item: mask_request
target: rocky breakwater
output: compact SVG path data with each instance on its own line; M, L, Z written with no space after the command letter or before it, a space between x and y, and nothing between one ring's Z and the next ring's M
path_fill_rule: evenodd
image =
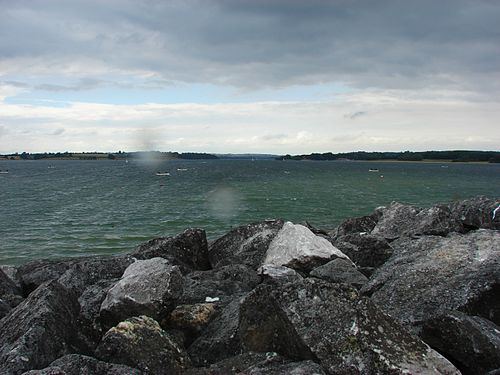
M19 267L3 267L0 271L0 373L60 375L87 374L389 374L494 374L500 371L500 218L493 215L500 202L483 197L424 209L395 203L375 210L371 215L347 220L330 233L309 226L276 220L246 225L235 229L208 245L204 230L190 229L174 237L158 238L141 245L130 254L118 256L35 261Z

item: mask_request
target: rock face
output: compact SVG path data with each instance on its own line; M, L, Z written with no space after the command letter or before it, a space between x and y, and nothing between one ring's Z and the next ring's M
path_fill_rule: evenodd
M205 231L200 229L188 229L176 236L159 238L151 240L139 246L131 255L138 259L150 259L156 257L161 257L169 260L171 264L180 266L184 271L189 270L207 270L211 268L208 256L208 246Z
M310 272L310 276L314 277L333 283L344 283L349 284L359 289L368 282L367 277L357 270L350 261L342 258L338 258L331 261L326 264L316 268Z
M459 312L454 311L425 322L422 329L421 336L426 342L448 358L461 370L464 375L484 374L489 371L500 367L500 327L485 319L477 316L471 317Z
M498 297L500 288L500 247L500 235L499 231L480 230L466 234L451 233L448 237L426 236L416 240L403 240L393 245L395 251L391 259L375 272L369 283L362 290L365 295L371 295L372 300L406 326L418 326L424 321L443 314L447 310L459 310L472 314L482 316L499 325L500 319L500 301Z
M455 202L449 205L450 210L453 218L460 223L463 232L482 228L485 229L491 229L500 230L500 212L498 212L493 220L493 212L500 204L500 200L496 200L483 197L477 197L469 199Z
M151 258L153 259L137 261L129 266L125 271L122 278L109 290L101 306L100 313L103 321L112 324L132 316L139 315L146 315L154 318L158 318L167 314L175 308L175 303L182 293L182 286L183 280L178 266L172 266L165 258Z
M0 269L0 319L4 317L11 309L19 304L23 299L21 295L21 291L13 281Z
M60 356L76 351L84 350L75 333L77 329L76 318L80 309L75 297L54 280L44 284L30 295L27 299L15 308L5 317L0 322L0 373L6 375L19 374L28 370L45 367Z
M335 247L327 240L317 236L307 228L301 225L286 222L276 236L271 242L264 258L263 265L285 266L307 272L320 265L325 263L334 258L343 258L348 259L348 257Z
M283 266L268 265L264 265L258 269L258 273L263 277L263 282L268 283L279 283L277 284L283 283L292 282L304 279L298 272L290 268Z
M253 269L257 269L261 263L271 242L283 225L283 221L279 220L272 220L263 222L255 223L238 227L214 242L209 248L209 257L212 267L215 268L231 264L241 264L246 265Z
M175 341L167 332L163 331L156 321L146 316L134 317L120 323L115 327L111 328L104 336L96 351L97 358L108 362L126 365L140 370L148 374L155 374L159 375L168 374L181 374L184 370L190 366L189 359L183 348L178 345Z
M335 238L346 235L350 234L369 233L374 229L378 221L382 215L382 208L377 208L373 214L356 218L351 218L346 220L339 225L336 229L329 233L330 237Z
M17 277L19 278L23 291L24 295L27 295L33 291L39 286L45 282L52 280L56 280L61 276L73 265L80 260L76 258L66 258L68 259L56 260L46 260L44 259L32 261L19 267L17 271Z
M319 361L323 369L332 374L365 374L380 373L403 374L407 373L430 374L460 374L451 364L415 337L409 334L367 299L360 299L355 289L339 284L333 284L310 278L301 282L286 284L278 288L263 285L256 288L241 304L240 319L240 335L244 349L264 352L275 351L289 358Z

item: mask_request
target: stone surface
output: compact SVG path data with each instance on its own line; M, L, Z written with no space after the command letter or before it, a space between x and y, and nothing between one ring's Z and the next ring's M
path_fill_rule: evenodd
M483 374L500 367L500 327L483 318L475 316L471 317L459 312L454 311L424 322L421 334L423 340L444 355L450 360L461 370L464 375L468 375Z
M263 265L285 266L307 272L322 264L326 263L333 258L344 258L348 259L348 257L335 247L327 240L314 234L307 228L301 225L286 222L278 233L271 242L264 258Z
M237 375L246 374L245 370L254 365L278 356L278 353L266 353L246 352L235 356L224 359L207 367L200 367L187 370L186 375Z
M140 316L131 318L121 322L106 333L96 349L96 357L107 362L126 365L140 370L148 374L162 375L173 374L181 374L186 368L190 367L190 361L184 349L178 345L175 341L168 333L161 329L160 325L154 320L146 316Z
M205 230L199 229L187 229L182 233L173 237L166 237L154 239L140 245L131 255L139 259L150 259L156 257L161 257L167 259L171 264L180 266L185 272L195 270L207 270L211 268L208 256L208 248Z
M250 367L246 369L244 373L248 375L280 375L284 374L303 375L327 375L325 371L321 367L321 366L311 360L296 362L280 359L282 360L268 360Z
M484 197L476 197L470 199L454 202L448 206L454 219L460 223L463 231L473 230L481 228L486 229L493 229L500 230L500 209L497 214L494 220L493 217L493 212L500 204L500 199L492 199Z
M376 235L355 233L356 234L349 234L337 237L333 244L341 251L345 254L359 267L363 267L378 268L389 259L393 252L391 245L382 237Z
M210 245L209 250L209 257L212 267L215 268L231 264L241 264L246 265L253 269L257 269L261 265L262 261L271 242L283 225L283 221L279 220L272 220L245 225L237 228L220 238Z
M314 277L333 283L344 283L349 284L359 289L368 282L368 278L358 271L354 265L349 260L338 258L331 261L326 264L316 268L310 272L309 276Z
M264 265L258 269L258 274L263 278L263 282L268 283L284 283L297 281L303 279L303 276L296 271L290 268L283 266L268 265Z
M350 234L370 233L374 228L381 216L382 209L386 208L384 207L378 208L370 215L354 218L350 218L341 223L336 229L329 233L330 237L334 239L338 237Z
M79 310L79 306L75 296L70 293L54 280L42 285L0 321L0 373L4 375L19 374L28 370L45 367L59 357L74 351L86 350L78 339L76 318Z
M183 278L179 269L177 266L172 266L165 258L154 258L146 260L139 260L131 264L125 271L122 278L109 290L101 306L100 312L101 320L108 325L112 325L129 317L140 315L146 315L156 319L163 317L172 311L178 298L182 293Z
M92 357L76 354L68 354L58 359L51 363L50 367L40 370L32 370L25 373L22 375L143 375L142 371L127 366L100 361Z
M395 321L385 314L366 298L360 298L354 288L341 284L333 284L309 277L300 282L285 284L277 288L266 285L259 286L245 298L241 304L239 328L243 349L262 352L275 351L289 358L318 361L326 372L332 374L374 374L378 373L397 374L459 374L458 370L445 359L403 328Z
M0 269L0 300L4 306L0 309L0 318L4 316L7 311L11 308L17 306L23 299L21 295L21 289L13 282L11 278L6 275L3 270Z
M417 332L421 322L443 314L448 310L460 310L475 315L479 315L491 320L498 325L500 321L500 300L499 296L500 287L500 232L489 230L479 230L464 235L453 233L446 237L426 236L416 240L403 240L393 244L394 254L385 264L378 269L362 290L365 295L370 295L378 305L405 325L414 328Z

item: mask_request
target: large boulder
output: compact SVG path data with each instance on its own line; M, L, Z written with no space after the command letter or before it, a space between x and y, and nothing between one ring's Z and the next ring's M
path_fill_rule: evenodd
M483 318L475 316L468 316L460 312L454 311L427 321L423 325L421 336L423 340L444 355L450 360L461 370L464 375L486 374L489 371L500 367L500 327Z
M169 260L171 264L180 266L182 270L207 270L211 268L208 256L208 248L205 230L200 229L187 229L182 233L173 237L166 237L153 239L137 247L131 255L138 259L150 259L156 257L161 257Z
M246 352L224 359L207 367L198 367L190 369L186 372L186 375L240 375L245 374L247 369L252 366L278 357L278 353L267 353Z
M359 289L368 282L367 277L357 270L357 269L349 260L338 258L316 268L310 272L309 276L314 277L333 283L344 283L349 284Z
M401 240L393 244L394 254L386 263L377 270L362 291L388 313L396 318L404 325L418 329L422 322L442 314L448 310L459 310L475 315L479 315L491 320L496 324L500 324L500 301L498 297L500 290L500 232L489 230L478 230L464 235L453 233L446 237L434 236L427 236L414 240Z
M140 316L125 320L109 330L103 337L96 350L96 357L104 361L113 363L126 365L141 370L148 374L162 375L179 374L183 373L186 368L190 367L190 361L185 351L166 331L162 330L158 322L146 316Z
M261 263L271 242L283 225L283 221L279 220L271 220L263 222L254 223L238 227L212 243L209 248L209 257L211 265L215 268L231 264L241 264L246 265L253 269L257 269Z
M146 315L156 319L166 316L175 306L177 300L182 293L183 278L178 266L172 266L165 258L153 258L146 260L139 260L131 264L125 271L122 278L108 291L106 297L102 303L100 311L100 315L102 320L105 324L112 325L129 317L140 315Z
M264 283L274 284L278 284L297 281L303 279L302 275L293 269L283 266L268 265L264 265L258 269L258 273L262 278Z
M329 233L329 236L335 239L338 237L351 234L370 233L374 228L382 215L382 211L385 207L378 208L370 215L354 218L350 218L341 223L339 226Z
M78 326L76 320L79 310L79 306L75 296L64 288L56 281L50 281L43 284L24 301L11 311L7 316L0 320L0 373L5 375L20 374L28 370L43 368L47 366L56 359L71 352L87 350L78 339Z
M385 314L366 298L360 298L355 289L342 284L332 284L312 277L299 282L286 284L279 287L260 285L241 302L239 331L243 349L262 352L275 351L289 358L318 361L328 374L374 374L378 373L397 374L460 374L458 370L445 359L417 338L406 331L395 321Z
M484 197L477 197L468 199L451 203L448 207L454 220L458 222L462 228L463 232L482 228L485 229L493 229L500 230L500 210L498 210L494 216L494 210L498 208L500 204L500 199L492 199Z
M66 258L57 260L45 259L40 259L31 261L18 267L17 272L17 276L20 281L23 290L23 294L26 296L44 283L51 280L56 280L61 276L73 265L82 259L74 258Z
M310 271L318 266L323 264L334 258L343 258L348 259L348 257L332 245L329 241L324 238L317 236L307 228L301 225L289 222L285 222L281 229L271 242L263 260L263 265L285 266L306 272Z
M0 269L0 319L6 315L11 309L19 304L23 299L21 295L21 291L19 287Z
M311 360L301 361L294 361L283 359L277 359L275 360L267 360L247 368L244 373L247 375L280 375L284 374L311 375L326 375L326 374L320 365Z

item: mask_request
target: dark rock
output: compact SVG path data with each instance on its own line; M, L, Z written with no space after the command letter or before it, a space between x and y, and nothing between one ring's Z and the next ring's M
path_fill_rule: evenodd
M304 223L300 225L302 225L306 227L313 233L316 235L326 238L329 237L329 233L326 231L322 229L318 228L315 227L308 222L307 221Z
M369 233L372 231L380 218L382 214L383 207L377 209L370 215L348 219L340 224L336 229L329 233L329 236L334 239L338 237L350 234Z
M477 197L461 201L451 203L449 207L453 219L460 223L463 232L479 229L479 228L500 230L500 209L493 220L493 212L500 204L500 200L491 199L484 197Z
M0 301L9 307L9 309L5 306L2 309L0 306L0 318L3 317L2 312L6 313L6 311L13 307L17 306L23 299L21 295L21 291L15 283L0 269Z
M500 253L497 248L500 241L500 231L480 230L465 235L453 233L446 237L426 236L416 240L402 240L393 244L394 254L385 264L378 269L362 290L365 295L370 295L379 306L406 326L413 327L418 332L418 326L424 321L443 314L448 310L459 310L474 315L482 316L499 325L500 319Z
M157 319L167 316L174 308L177 300L182 293L183 278L178 266L172 266L165 258L153 258L146 260L139 260L131 264L125 271L122 278L109 290L101 306L100 313L102 322L108 325L112 325L129 317L140 315L145 315Z
M238 328L239 316L239 300L235 300L228 305L216 318L212 320L202 333L188 348L188 352L194 365L197 366L205 366L233 356L241 353L241 347Z
M5 302L4 300L0 299L0 319L1 319L9 313L12 308L9 303Z
M178 345L175 341L166 331L162 330L159 324L154 320L145 316L131 318L119 323L116 327L111 328L103 337L96 350L96 357L102 360L113 363L126 365L140 370L148 374L162 375L163 374L181 374L184 370L190 366L190 361L184 349Z
M40 370L32 370L25 373L22 375L126 375L142 375L143 373L139 370L127 366L100 361L94 358L78 354L68 354L58 359L51 363L50 367Z
M205 231L200 229L187 229L182 233L173 237L166 237L154 239L140 245L131 255L139 259L150 259L156 257L161 257L169 260L171 264L180 266L184 271L191 270L207 270L211 268L208 258L208 246Z
M209 250L209 257L211 265L215 268L231 264L243 264L248 266L253 269L257 269L262 263L270 243L282 227L284 223L280 220L273 220L241 226L233 230L210 245Z
M369 281L362 273L361 274L350 261L340 258L330 261L330 262L311 271L309 275L332 283L344 283L352 285L359 289Z
M254 365L275 357L278 356L277 353L264 353L246 352L241 354L228 358L213 364L208 367L200 367L187 370L186 375L237 375L246 374L245 370Z
M364 267L377 268L383 264L389 259L393 252L391 245L382 237L369 234L354 233L337 237L333 244L341 251L345 254L359 267Z
M4 273L16 286L19 290L22 290L21 286L20 281L17 276L17 269L15 266L5 265L0 265L0 270L4 272Z
M211 298L209 301L214 298L225 304L253 289L257 285L262 281L254 270L244 265L228 265L216 269L205 271L196 271L189 274L184 278L184 287L183 294L177 303L182 304L189 304L202 303L207 301L207 297Z
M500 367L500 327L485 319L477 316L471 317L459 312L450 312L445 315L426 321L423 325L421 336L423 340L450 360L461 370L464 375L468 375L483 374L489 371Z
M378 373L397 374L460 374L451 364L417 338L406 331L391 318L383 313L369 300L365 298L360 299L356 290L343 284L333 284L310 277L300 282L285 284L277 288L266 285L259 286L241 302L239 331L244 350L252 350L261 352L275 351L289 358L318 361L328 374L374 374Z
M258 274L263 278L263 282L270 284L279 284L283 283L294 282L303 279L303 276L296 271L290 268L284 266L264 265L258 269Z
M82 343L78 341L76 320L79 310L79 306L75 296L64 288L56 281L51 281L42 285L25 300L0 321L0 373L7 375L12 374L19 374L31 369L44 368L60 356L76 351L86 351Z
M500 368L490 371L484 375L500 375Z
M268 360L248 368L243 372L247 375L280 375L284 374L311 375L326 375L326 372L316 363L310 360L296 362L280 359L282 360Z

